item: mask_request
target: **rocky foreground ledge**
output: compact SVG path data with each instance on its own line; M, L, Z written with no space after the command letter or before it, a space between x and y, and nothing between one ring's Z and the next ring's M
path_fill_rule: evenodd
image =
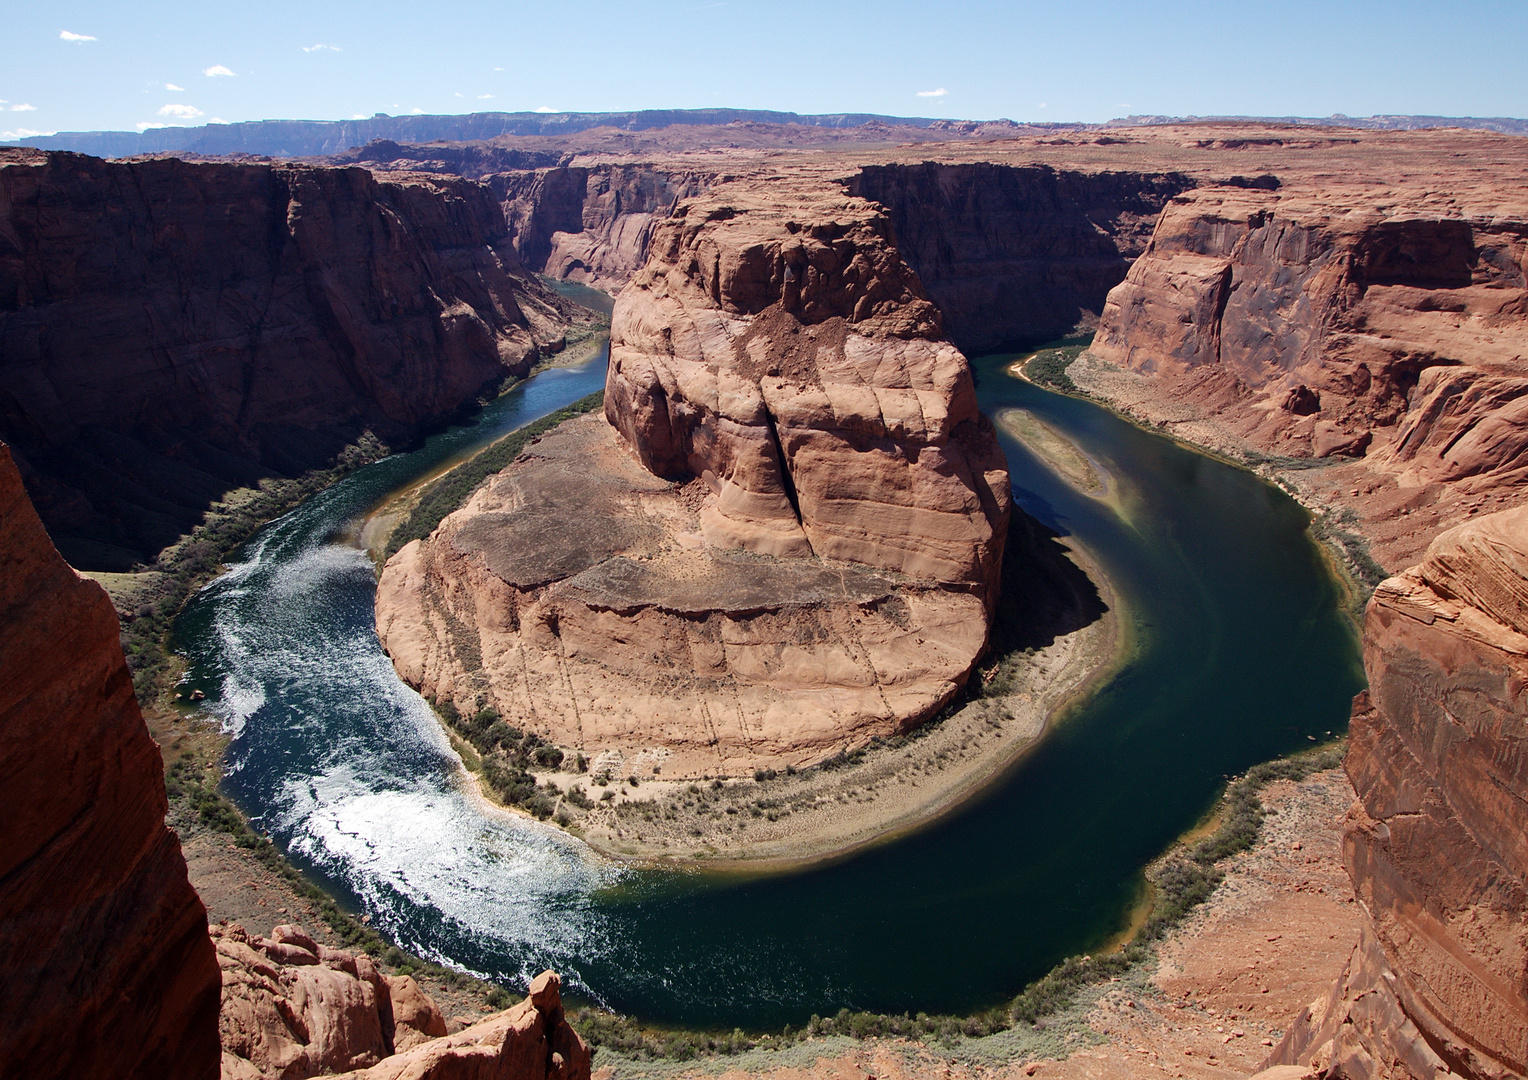
M505 721L585 754L599 770L626 771L638 760L667 776L736 775L764 766L804 765L918 723L954 696L985 648L1010 510L1008 473L991 424L979 414L966 358L942 335L940 316L894 247L887 218L877 205L810 182L726 186L679 208L656 232L648 265L621 295L613 319L605 417L569 422L488 483L428 539L402 548L383 571L377 599L378 633L406 682L468 714L492 707Z

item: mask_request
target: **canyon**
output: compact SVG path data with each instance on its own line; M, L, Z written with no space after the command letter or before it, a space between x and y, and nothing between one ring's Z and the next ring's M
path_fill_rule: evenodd
M1009 515L1007 474L962 355L1097 328L1090 351L1066 371L1077 386L1142 420L1265 470L1363 539L1384 572L1364 619L1368 695L1355 706L1347 768L1359 800L1348 815L1343 855L1365 919L1345 972L1294 1023L1268 1062L1328 1076L1512 1076L1528 1071L1521 727L1528 626L1523 452L1528 443L1528 146L1510 136L1452 131L1360 132L1250 123L974 136L922 144L625 151L608 131L576 147L373 146L344 165L130 161L0 150L0 429L21 469L0 468L5 533L6 772L45 840L13 852L0 897L6 978L25 979L29 1009L7 1016L6 1051L33 1061L65 1022L136 1034L78 1040L77 1053L140 1052L144 1063L59 1059L59 1075L209 1075L216 1065L217 958L237 955L283 1018L274 988L327 972L370 1009L383 1048L385 995L357 957L296 957L296 975L229 929L215 951L164 816L161 767L134 705L108 602L49 550L44 523L71 560L119 568L150 559L231 487L319 465L364 432L405 441L551 353L580 318L532 274L618 290L604 415L549 433L382 573L378 628L404 678L460 708L488 706L563 743L696 775L809 762L915 724L952 697L984 650ZM521 1031L556 1076L586 1071L551 985L477 1034L437 1035L406 1053L497 1054ZM428 1075L374 1049L365 1076ZM92 963L65 996L55 950ZM104 829L121 865L80 857ZM151 977L161 994L106 994ZM721 697L738 704L724 723L708 710Z
M402 443L457 413L563 345L577 311L524 272L509 244L501 211L481 185L450 178L405 177L379 182L366 170L175 161L108 162L74 155L11 150L0 152L0 432L10 445L49 532L75 565L108 571L150 562L230 490L320 467L364 434Z

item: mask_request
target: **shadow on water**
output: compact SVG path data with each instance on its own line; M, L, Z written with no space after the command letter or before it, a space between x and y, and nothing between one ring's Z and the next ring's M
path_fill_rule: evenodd
M1091 625L1109 611L1096 583L1069 556L1069 549L1061 542L1063 534L1016 506L1009 527L1002 573L1001 600L995 613L991 641L992 652L1000 657L1013 652L1048 647L1059 638Z

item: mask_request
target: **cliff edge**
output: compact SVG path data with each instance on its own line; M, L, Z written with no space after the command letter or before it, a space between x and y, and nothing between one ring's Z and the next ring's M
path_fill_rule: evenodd
M1528 1074L1528 730L1528 507L1483 517L1447 531L1432 542L1422 562L1378 587L1366 613L1364 647L1370 689L1355 705L1346 767L1360 800L1348 814L1344 862L1370 922L1340 982L1300 1016L1271 1060L1313 1064L1329 1077L1502 1077Z
M101 587L78 576L55 551L28 499L8 449L0 443L0 809L6 824L0 835L0 1002L0 1074L44 1078L104 1077L213 1080L218 1074L219 973L201 902L189 883L179 841L163 822L167 807L160 756L143 722L119 642L116 613Z

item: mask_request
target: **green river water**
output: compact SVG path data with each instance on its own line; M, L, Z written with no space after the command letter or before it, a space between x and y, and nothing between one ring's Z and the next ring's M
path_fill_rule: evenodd
M1340 590L1307 532L1307 516L1289 497L1246 472L1183 448L1085 401L1054 394L1007 375L1008 356L977 359L979 401L989 415L1020 407L1075 443L1113 482L1108 501L1081 495L1005 435L1017 503L1064 538L1084 545L1109 577L1135 648L1119 672L1064 716L1038 747L980 797L924 830L816 869L766 876L634 869L605 863L577 841L535 822L482 817L455 786L456 760L426 704L397 679L373 632L373 568L351 541L354 523L394 489L459 454L603 385L604 356L584 368L539 374L490 407L472 423L351 475L261 531L226 575L201 592L177 624L177 643L191 661L190 679L232 732L226 789L294 858L405 948L512 983L551 965L583 996L651 1022L766 1029L839 1010L960 1012L1001 1002L1066 955L1094 949L1122 927L1141 888L1143 867L1210 808L1227 775L1340 732L1362 677Z

